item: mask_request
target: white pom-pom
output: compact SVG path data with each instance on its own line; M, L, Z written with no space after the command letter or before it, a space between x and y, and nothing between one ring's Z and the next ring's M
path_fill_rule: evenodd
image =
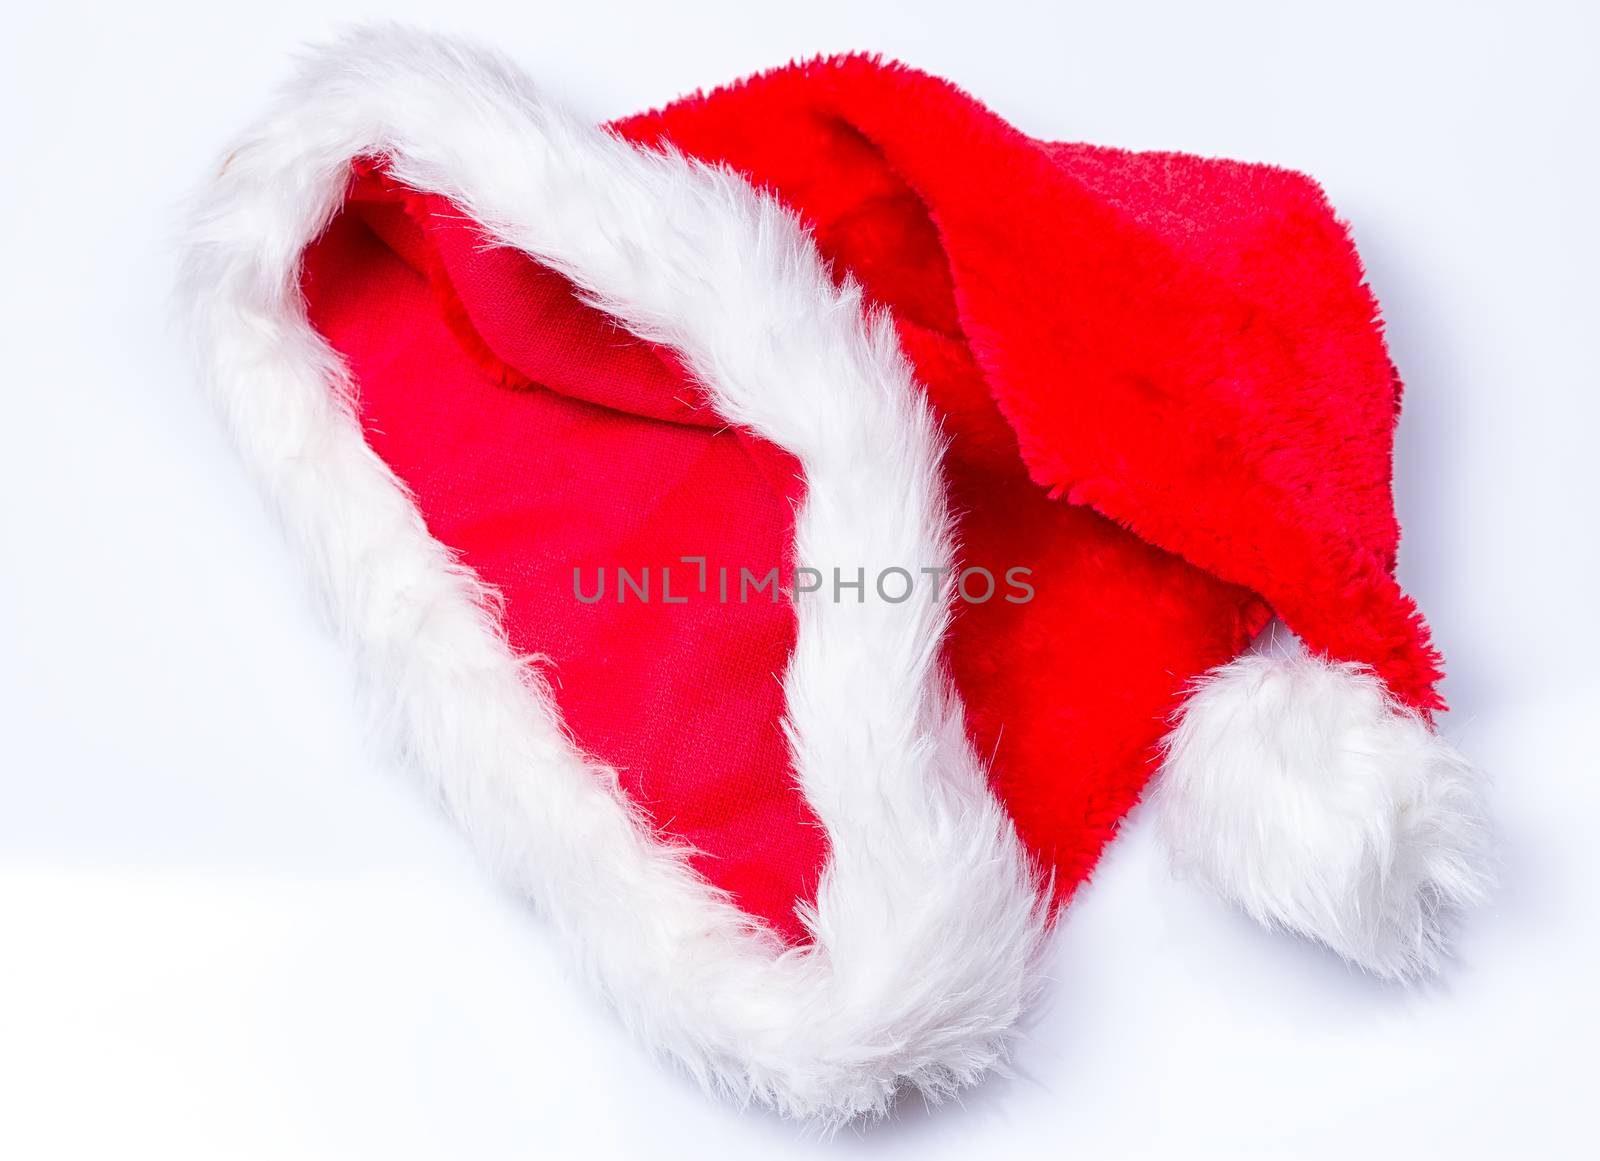
M1246 655L1208 674L1192 695L1166 744L1167 756L1155 795L1160 824L1178 872L1206 884L1264 924L1290 929L1323 942L1353 963L1386 978L1411 978L1435 971L1444 948L1444 926L1452 912L1483 900L1491 881L1481 779L1460 754L1419 715L1396 702L1369 669L1312 656L1295 640L1288 649Z

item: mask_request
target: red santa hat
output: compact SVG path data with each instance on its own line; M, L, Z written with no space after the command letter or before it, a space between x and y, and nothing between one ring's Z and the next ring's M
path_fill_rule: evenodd
M1400 392L1350 240L1312 181L1269 167L1033 141L939 79L858 56L795 65L600 131L558 112L502 61L452 42L386 29L320 52L197 199L188 258L189 300L210 386L329 602L392 736L497 868L547 912L575 958L641 1033L707 1082L796 1114L836 1118L884 1109L902 1084L940 1095L992 1067L1031 992L1039 939L1159 766L1157 803L1176 863L1261 920L1317 938L1371 972L1406 978L1434 967L1447 914L1483 894L1485 837L1477 776L1433 728L1439 665L1418 612L1397 585L1389 458ZM1292 633L1277 650L1250 646L1274 614Z

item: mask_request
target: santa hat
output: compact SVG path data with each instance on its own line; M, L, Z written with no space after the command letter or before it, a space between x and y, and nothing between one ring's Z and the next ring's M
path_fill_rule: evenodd
M1263 921L1310 935L1378 975L1409 977L1435 966L1445 917L1483 893L1484 835L1477 777L1433 727L1439 666L1418 612L1397 585L1389 458L1399 390L1349 238L1309 179L1268 167L1036 142L939 79L856 56L796 65L599 131L560 113L498 59L448 41L385 29L318 53L275 109L244 136L197 202L189 254L189 298L211 388L331 605L392 736L498 869L546 910L574 957L642 1034L708 1082L794 1113L835 1118L884 1109L903 1083L939 1095L994 1066L1031 990L1039 938L1160 764L1158 803L1176 862ZM1285 649L1249 648L1273 613L1295 634Z

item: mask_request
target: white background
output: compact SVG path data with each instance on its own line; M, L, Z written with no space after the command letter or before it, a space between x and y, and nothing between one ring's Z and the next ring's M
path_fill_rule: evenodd
M1600 707L1597 616L1597 87L1595 6L1574 4L804 4L281 0L238 8L201 3L28 4L6 18L0 57L1 174L0 651L0 1157L16 1158L786 1157L1594 1157L1599 789L1592 737ZM1409 391L1397 456L1403 581L1428 612L1450 664L1448 732L1494 776L1505 885L1461 933L1457 963L1437 985L1410 992L1364 980L1313 948L1262 932L1171 878L1138 814L1053 938L1049 989L1018 1052L1016 1073L933 1112L909 1102L891 1123L823 1140L767 1115L724 1107L644 1055L588 993L564 977L538 917L498 889L401 770L368 749L352 699L352 675L189 376L168 307L175 203L284 74L293 47L380 11L479 36L513 55L550 91L599 120L819 50L876 49L956 80L1033 135L1269 160L1313 172L1355 227Z

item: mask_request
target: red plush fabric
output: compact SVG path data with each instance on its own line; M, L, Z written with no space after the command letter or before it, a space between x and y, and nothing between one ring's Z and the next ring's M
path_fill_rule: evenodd
M792 205L813 228L819 249L889 311L952 440L946 469L966 566L1031 568L1032 602L960 604L947 650L976 744L1023 836L1066 896L1085 876L1150 775L1157 743L1187 681L1238 653L1274 610L1316 649L1372 665L1409 705L1436 708L1437 663L1420 620L1391 577L1398 535L1390 498L1391 433L1400 394L1350 240L1308 178L1268 167L1032 141L941 80L857 56L788 68L621 123L619 133L730 165ZM544 657L557 702L576 740L618 769L624 788L664 832L693 845L698 869L790 940L804 938L794 904L812 897L826 845L790 777L781 730L781 675L794 634L787 605L738 598L739 571L787 567L799 471L784 453L720 424L671 354L632 338L576 299L566 281L516 253L486 247L451 205L399 189L373 167L358 173L345 211L307 257L305 287L314 322L351 363L372 447L414 492L431 531L505 596L504 623L515 647ZM650 569L651 602L617 598L615 568ZM574 568L589 596L603 567L609 588L594 604L575 598ZM730 569L731 601L719 601L718 566ZM706 591L684 555L708 560ZM681 604L662 602L663 567Z

